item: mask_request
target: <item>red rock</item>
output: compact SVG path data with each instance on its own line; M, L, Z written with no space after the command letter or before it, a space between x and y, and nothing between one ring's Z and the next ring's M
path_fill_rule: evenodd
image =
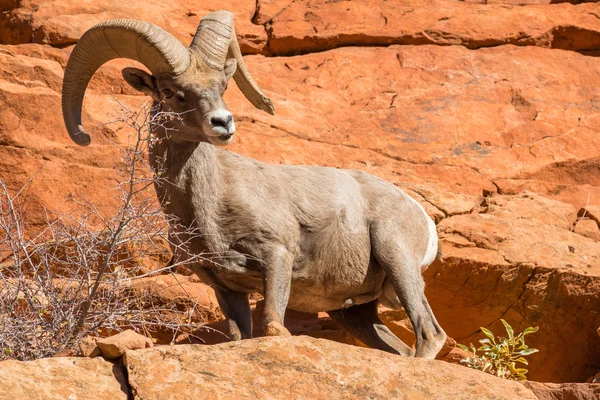
M340 343L363 347L367 346L346 332L324 312L316 313L306 313L287 309L285 317L285 327L295 336L301 335L330 340ZM229 342L227 321L223 320L218 322L209 324L199 329L192 334L181 334L174 343L178 344L203 344L210 345ZM415 339L411 324L403 310L393 310L379 305L379 315L381 319L390 329L393 333L410 346L414 346ZM444 346L440 351L436 359L458 364L468 354L456 346L456 341L448 336ZM253 338L265 336L262 325L262 318L264 307L264 301L259 301L253 311Z
M562 1L550 0L459 0L459 1L471 4L492 4L515 5L544 5L560 3L579 4L589 2L593 2L593 0L566 0Z
M573 231L578 234L586 237L593 240L600 242L600 229L597 222L591 219L582 219L577 221L575 227Z
M528 379L539 381L584 382L598 367L600 341L595 331L595 311L600 303L599 278L557 269L538 267L529 264L513 265L493 264L474 258L479 253L446 256L443 267L433 267L425 273L427 285L426 293L438 320L448 334L462 344L476 343L485 336L478 330L482 325L499 335L505 335L500 318L507 320L517 332L531 326L538 326L540 331L528 337L528 345L541 350L530 357Z
M580 211L580 215L590 218L600 225L600 206L586 204L584 211Z
M530 179L494 179L493 183L497 188L498 193L506 195L513 195L518 194L524 191L531 191L578 207L582 207L589 196L597 197L600 193L598 193L598 185L592 185L588 183L578 183L568 184L560 179L550 178L548 180Z
M600 308L600 243L570 231L577 216L572 206L530 193L524 193L518 196L493 196L485 198L485 208L480 212L447 218L439 223L438 229L443 245L444 265L435 264L426 272L427 294L436 316L448 334L460 343L467 344L483 338L478 327L488 327L499 335L506 335L498 319L503 318L520 331L529 326L540 326L539 332L530 336L531 346L541 350L530 358L529 379L544 381L583 381L600 367L600 341L594 331L597 325L594 309ZM569 342L569 347L560 345Z
M345 46L386 46L392 44L415 45L429 44L448 45L463 45L469 48L477 48L509 44L548 47L580 51L600 48L600 20L594 15L598 8L592 4L583 4L575 7L569 4L546 6L510 6L498 4L466 4L461 2L416 0L405 1L400 4L383 0L365 2L297 1L291 3L280 0L260 0L256 21L268 27L268 51L278 55L307 53Z
M201 17L210 12L220 9L228 9L234 13L236 20L236 32L240 37L240 45L245 52L258 53L266 42L266 34L263 27L257 26L250 22L255 10L255 3L236 0L220 1L212 0L199 3L191 1L179 0L164 2L149 0L142 5L114 0L100 2L84 2L73 0L27 0L13 3L0 22L0 43L5 44L39 43L60 46L74 44L85 31L96 24L109 19L130 18L141 19L158 25L171 32L185 44L189 44L195 32Z
M557 384L533 382L526 382L525 386L532 390L539 400L587 400L600 398L600 384L572 383Z
M178 308L187 308L196 307L200 319L206 321L211 321L221 317L214 291L211 287L201 282L179 274L169 274L167 275L156 275L132 280L129 287L133 290L140 296L152 296L152 301L157 307L176 304Z
M520 207L502 210L499 202L485 214L452 217L439 223L445 256L443 267L434 266L426 272L427 294L438 319L448 334L464 345L484 337L478 330L481 325L504 335L504 329L498 320L503 317L518 331L530 326L540 326L539 332L530 336L531 346L541 350L533 355L529 367L529 379L545 381L584 381L599 365L600 353L599 340L593 331L596 325L594 312L600 305L600 281L598 267L599 243L570 232L566 223L555 207L561 203L549 202L543 207L548 219L536 219L535 212L520 200ZM451 238L459 234L475 247L467 247L446 240L446 232L452 232ZM533 223L530 233L526 233L524 224ZM566 342L571 344L567 347L561 346Z
M80 351L82 356L87 357L96 357L101 355L101 351L97 343L97 338L89 336L80 341L79 346Z
M52 357L73 357L76 355L76 351L72 349L66 349L68 350L63 350L53 355Z
M532 193L524 193L518 196L495 196L486 199L488 208L483 212L476 214L459 215L445 219L437 226L442 240L446 234L459 235L477 247L497 251L509 264L528 264L551 268L563 268L600 277L600 242L583 237L571 231L571 226L576 217L575 209L569 205L544 198ZM465 254L468 250L461 246L455 249L451 247L444 248L446 256L457 254ZM532 231L537 233L531 238Z
M109 359L115 359L120 357L124 354L126 350L132 350L148 348L153 346L152 340L149 338L139 334L132 330L126 330L113 336L95 340L104 358Z
M127 380L125 376L123 367L115 365L100 358L96 359L59 357L24 362L16 361L0 361L0 399L38 399L53 400L76 399L103 400L109 399L128 400Z
M132 291L128 294L132 298L143 299L140 303L142 310L150 315L158 313L157 317L164 323L148 327L148 332L158 344L168 344L174 341L178 335L182 334L181 325L195 324L199 326L220 320L224 317L219 308L213 289L196 279L178 274L171 274L167 275L156 275L132 280L127 289Z
M362 348L306 337L271 337L211 346L185 345L168 347L162 346L148 350L128 351L124 358L132 391L137 398L160 399L167 392L172 399L197 398L263 398L268 399L291 398L320 399L340 398L347 399L379 398L434 399L456 399L459 392L462 399L537 399L533 393L519 383L500 379L484 373L456 365L437 361L402 357L371 349Z

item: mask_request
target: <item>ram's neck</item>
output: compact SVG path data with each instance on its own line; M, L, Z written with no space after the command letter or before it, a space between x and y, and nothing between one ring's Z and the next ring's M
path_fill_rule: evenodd
M216 147L207 143L183 142L177 142L167 137L160 137L149 146L149 160L156 177L155 182L155 188L162 207L165 213L175 216L181 224L199 230L204 234L213 229L220 201L221 191L221 178L220 171L221 167L218 160Z

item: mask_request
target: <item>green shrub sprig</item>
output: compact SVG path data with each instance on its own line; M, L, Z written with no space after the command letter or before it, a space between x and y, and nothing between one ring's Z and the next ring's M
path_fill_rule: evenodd
M527 369L517 367L517 363L528 365L528 361L525 357L530 355L539 351L538 349L530 348L525 342L525 336L538 331L538 327L529 327L519 334L515 335L512 327L503 319L501 320L507 332L508 338L502 337L497 337L489 330L483 327L480 328L487 338L480 340L481 346L476 349L474 345L470 343L470 348L462 344L458 344L459 347L471 354L460 362L471 368L483 371L502 378L516 380L526 380ZM476 354L479 350L483 354Z

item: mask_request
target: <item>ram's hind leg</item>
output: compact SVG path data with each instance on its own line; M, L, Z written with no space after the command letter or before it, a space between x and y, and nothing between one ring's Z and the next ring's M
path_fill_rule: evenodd
M446 334L439 325L429 305L424 292L425 286L421 271L420 261L415 260L413 255L409 253L397 239L390 238L391 235L373 236L373 253L386 272L387 277L391 280L395 291L414 328L416 339L416 347L415 356L433 359L444 345L446 338Z
M354 306L348 308L328 312L329 315L349 333L365 344L373 348L405 356L414 356L414 350L399 339L387 328L379 318L377 307L378 301L375 300L368 303Z

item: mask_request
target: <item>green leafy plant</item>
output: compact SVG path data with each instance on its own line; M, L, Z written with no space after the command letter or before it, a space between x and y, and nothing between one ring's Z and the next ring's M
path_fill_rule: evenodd
M483 371L502 378L516 380L526 380L527 369L517 367L517 363L528 365L528 361L525 357L530 355L540 350L528 347L525 342L525 336L538 331L538 327L529 327L519 334L515 335L513 328L503 319L501 319L507 333L508 337L497 337L489 330L483 327L480 328L487 338L480 340L481 346L476 349L474 345L470 343L470 348L462 344L458 344L459 348L469 352L469 356L460 362L471 368ZM477 354L478 351L483 354Z

